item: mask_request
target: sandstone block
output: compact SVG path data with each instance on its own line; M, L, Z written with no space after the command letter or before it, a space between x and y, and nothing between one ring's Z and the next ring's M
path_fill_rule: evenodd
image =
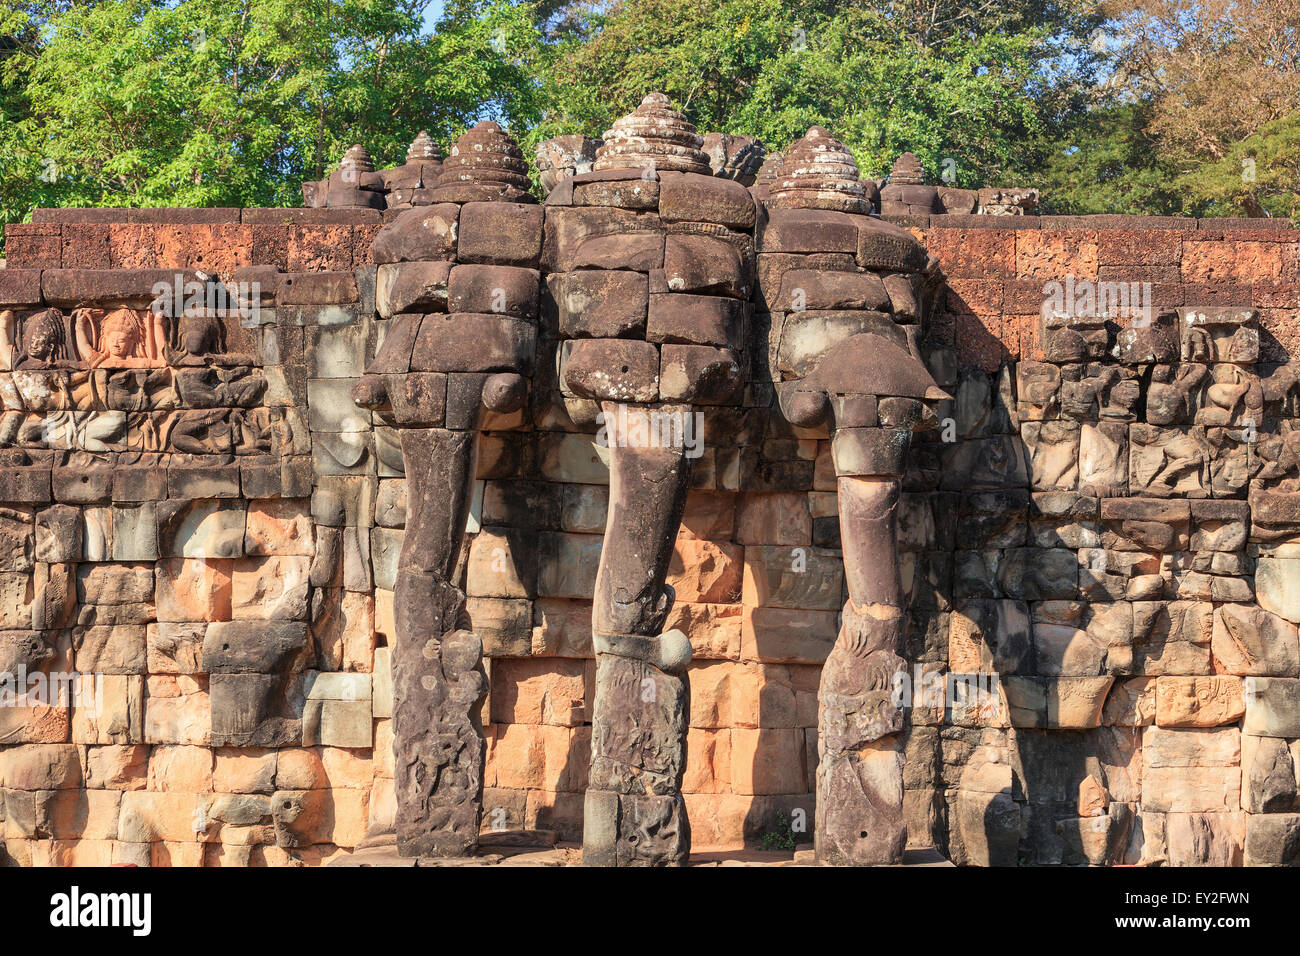
M540 274L537 270L501 265L457 265L451 271L448 287L448 311L464 313L488 313L512 315L527 318L537 316L539 305Z
M1300 814L1246 814L1244 860L1245 866L1294 866L1300 859Z
M1223 604L1216 608L1211 646L1218 669L1228 674L1289 677L1300 677L1300 639L1296 625L1259 607L1241 604Z
M1210 727L1236 722L1245 712L1241 678L1228 676L1198 677L1181 677L1165 676L1157 680L1157 725L1172 727Z
M200 558L167 558L156 562L155 573L158 619L163 622L199 622L230 619L231 611L231 561L219 559L211 560Z
M759 729L734 728L731 733L732 791L742 794L801 794L807 791L807 781L803 765L804 743L802 730L777 728Z
M376 295L376 306L380 316L387 319L402 313L448 312L448 285L452 263L444 260L380 265L377 272Z
M544 208L538 205L497 202L469 202L461 208L457 257L460 262L527 267L536 267L542 251Z
M1243 724L1243 732L1248 734L1289 738L1300 737L1300 680L1288 678L1246 677L1244 681L1245 717Z
M553 276L550 281L558 311L559 331L564 338L617 338L639 336L645 327L649 300L647 279L643 273L614 270L585 270Z
M842 564L838 552L817 548L750 545L744 549L744 604L754 606L834 610L842 606L844 582Z
M231 614L234 619L306 620L308 615L310 557L285 555L243 560L234 563L231 578Z
M372 253L374 263L381 264L412 261L424 261L451 258L455 253L460 207L452 202L418 207L406 211L380 229L375 238Z
M660 190L659 209L661 218L666 222L685 221L718 223L741 231L752 229L755 223L755 204L748 191L739 183L726 179L694 173L663 172L660 176Z

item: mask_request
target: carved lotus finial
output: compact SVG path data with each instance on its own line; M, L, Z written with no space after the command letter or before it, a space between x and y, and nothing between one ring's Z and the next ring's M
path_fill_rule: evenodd
M406 163L441 162L442 156L439 148L427 131L421 130L411 144L406 157Z
M871 212L871 204L867 197L866 184L860 179L857 165L850 151L823 128L815 125L787 151L775 180L771 182L769 205L775 208L810 208L827 209L866 215Z
M604 142L598 151L593 169L598 170L651 167L657 170L712 174L708 159L702 148L704 140L682 113L674 109L668 97L661 93L650 93L633 112L615 121L604 135Z
M463 202L484 200L531 201L528 191L531 185L527 164L515 140L497 122L485 121L479 123L460 137L452 147L448 158L444 161L432 198L434 202L448 201Z
M894 163L889 176L889 185L925 185L927 177L925 170L920 160L914 153L904 151Z
M366 148L359 144L354 144L345 153L339 168L343 170L350 170L363 173L374 171L375 167L371 156Z
M766 156L754 183L761 186L765 185L769 186L778 178L784 159L784 154L776 152L769 152Z

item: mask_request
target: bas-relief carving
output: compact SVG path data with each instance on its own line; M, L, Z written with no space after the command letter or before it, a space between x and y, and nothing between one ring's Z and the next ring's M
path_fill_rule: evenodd
M889 695L902 651L896 520L903 458L912 429L933 423L925 404L941 397L908 377L929 282L924 255L894 262L862 257L861 248L904 248L909 241L865 218L844 157L835 155L813 182L775 166L754 191L777 195L768 212L830 211L863 222L854 278L875 277L890 293L872 309L825 305L857 318L785 314L786 351L775 322L773 357L781 409L793 423L824 423L830 432L849 597L840 633L824 670L819 712L823 768L818 777L817 857L825 862L885 862L900 851L901 756L894 742L902 717ZM1295 368L1255 375L1259 333L1241 310L1185 310L1178 313L1177 337L1113 334L1109 322L1072 319L1044 324L1045 363L1020 362L1010 432L980 441L1024 445L1024 477L1036 493L1111 496L1242 498L1253 480L1284 495L1300 487L1300 440L1292 433L1243 437L1294 396ZM464 596L454 584L479 428L487 413L518 410L529 388L526 370L484 373L410 365L411 346L434 332L403 312L359 388L357 401L395 424L413 497L398 584L399 651L393 658L399 701L399 766L408 813L399 810L397 836L406 853L460 854L472 850L481 804L482 734L476 715L483 691L480 644L464 614ZM127 316L89 306L70 313L0 314L0 395L8 412L0 438L65 451L170 451L196 455L265 452L283 441L284 418L256 406L266 386L251 357L227 353L224 322L211 315ZM673 599L662 573L680 517L691 460L664 449L615 448L611 457L611 505L593 612L598 686L585 841L588 863L680 863L689 851L689 826L680 795L690 642L679 632L661 633ZM742 376L726 352L743 353L749 316L729 327L743 291L755 248L734 225L667 223L667 214L610 232L636 238L590 246L564 278L630 274L644 281L648 311L629 320L627 303L605 324L599 307L575 307L564 359L583 343L561 384L576 409L690 412L698 401L726 402ZM662 162L648 179L631 165L583 180L584 142L553 185L598 207L596 196L637 198L627 211L649 213L681 172ZM703 277L706 294L685 293L669 283L667 263L620 262L686 233L719 239L737 248L739 267ZM704 144L719 179L746 182L746 145ZM428 203L440 175L426 154L410 160L408 205ZM612 153L633 164L652 137L625 122ZM1137 572L1106 600L1158 597ZM669 358L673 347L693 347L722 329L706 361ZM654 320L655 300L673 305L659 314L690 318L666 335ZM1116 563L1159 559L1116 549ZM837 273L808 263L809 284ZM1141 538L1108 541L1105 548L1140 546ZM702 274L689 267L672 275L687 283ZM669 366L684 385L665 392ZM799 332L811 319L822 324L816 336ZM653 100L645 112L667 113L666 101ZM394 207L399 177L385 181ZM635 381L638 358L652 383ZM1017 480L1011 467L993 483ZM687 141L686 164L699 175Z
M13 310L0 311L0 368L11 370L73 367L69 324L59 309L48 309L29 316L23 321L20 336L18 318Z
M122 308L111 310L83 308L72 311L72 318L78 354L86 368L133 368L158 367L164 364L163 351L166 342L165 319L160 313Z
M266 379L251 355L228 351L226 317L215 313L189 312L173 318L161 304L148 309L79 307L67 315L54 308L19 317L10 309L0 314L0 399L5 409L0 444L99 452L172 451L195 454L256 454L269 450L267 410L254 410L266 388Z

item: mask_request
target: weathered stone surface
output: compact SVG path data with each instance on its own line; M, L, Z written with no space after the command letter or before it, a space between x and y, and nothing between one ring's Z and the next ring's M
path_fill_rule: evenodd
M1293 738L1300 737L1300 708L1296 705L1300 698L1300 680L1288 678L1248 677L1244 679L1245 717L1242 727L1244 733L1256 735Z
M1256 566L1255 581L1256 595L1262 608L1293 623L1300 623L1300 558L1261 557Z
M574 343L564 365L564 383L576 394L585 398L623 402L653 402L659 398L660 352L652 343L603 339L596 341L581 340Z
M596 142L572 144L546 208L528 202L524 162L490 124L467 137L447 180L427 143L394 170L373 171L356 152L309 210L44 210L6 236L13 279L0 284L0 468L0 673L95 668L102 676L101 707L0 706L0 810L10 834L3 858L27 864L315 864L362 841L420 843L419 852L467 853L483 821L579 835L593 752L598 764L588 838L592 861L678 862L688 846L759 839L795 810L822 809L820 852L847 862L893 855L897 819L959 863L1228 865L1293 863L1300 659L1290 586L1300 547L1295 371L1279 284L1289 273L1287 232L1248 224L1018 218L1015 230L940 214L1028 211L1018 191L935 189L908 158L885 185L892 210L933 218L894 223L841 210L844 196L877 196L845 159L808 149L745 192L753 145L714 136L706 148L655 98L620 135L623 166L590 173ZM609 485L618 444L599 400L704 412L689 478L628 466L636 492ZM1176 340L1164 312L1147 331L1124 316L1043 311L1046 278L1152 281L1156 300L1239 302L1182 306ZM182 263L221 272L246 314L179 305L159 332L144 310ZM919 692L951 675L997 675L994 700L894 703L885 688L899 654ZM891 363L858 346L871 333L925 366L951 399L889 394ZM900 479L894 547L841 480ZM627 662L623 689L648 676L660 703L601 700L595 657ZM433 635L423 594L454 580L472 595ZM76 753L81 778L32 775L30 748ZM641 391L618 391L621 355L611 341L639 348ZM593 347L577 389L563 374L584 343ZM390 671L404 666L413 706L395 699ZM833 208L784 208L800 192ZM109 341L140 327L154 340Z
M737 244L709 235L669 234L664 245L663 270L667 291L729 296L743 300L748 298L751 290L750 271Z
M1188 729L1165 729L1157 727L1145 730L1142 751L1143 809L1164 812L1212 812L1232 810L1238 808L1241 782L1241 733L1235 728L1222 728L1211 731Z
M377 264L448 259L455 253L460 207L452 202L428 206L422 206L407 210L382 228L375 236L372 255Z
M1245 709L1240 678L1224 676L1208 677L1162 677L1157 680L1157 725L1164 727L1211 727L1235 722L1244 714Z
M1176 866L1238 866L1242 865L1243 824L1245 815L1240 813L1171 813L1166 816L1165 842L1168 850L1169 864Z
M378 269L376 292L376 304L379 314L386 319L401 313L418 312L448 311L449 301L448 286L452 263L445 261L428 261L381 265Z
M1300 677L1300 638L1295 625L1259 607L1235 604L1224 604L1216 608L1211 648L1218 667L1228 674L1288 677Z
M743 373L738 355L730 349L701 345L666 344L661 348L659 382L659 400L666 402L689 402L695 404L713 404L727 401L733 397L743 382Z
M1300 782L1297 775L1294 757L1286 741L1275 737L1247 735L1242 736L1242 803L1245 810L1251 813L1267 813L1290 812L1297 808L1300 797Z
M742 184L720 177L695 173L677 173L664 171L660 176L659 212L663 221L713 222L742 231L753 229L755 223L755 205L749 193Z
M649 93L632 113L617 120L604 135L593 167L595 171L630 169L668 170L707 175L711 172L706 155L702 152L703 139L679 111L673 108L667 96L661 93Z
M873 211L864 184L859 178L856 164L851 153L822 127L814 126L785 152L775 179L769 185L768 205L774 208L826 209L865 215Z
M208 672L214 674L239 674L246 673L267 674L290 673L303 669L308 661L311 645L306 624L292 621L268 622L233 621L211 623L207 628L203 644L203 662Z
M411 371L459 372L530 372L533 365L536 333L534 326L528 322L504 315L458 313L445 315L433 314L426 315L412 352Z
M743 347L744 311L740 303L732 299L718 296L701 296L669 293L650 295L646 333L647 340L659 343L675 343L714 346L736 349Z
M647 278L643 273L615 270L582 270L553 277L550 281L558 310L560 334L568 338L612 338L635 337L644 331L649 299Z
M1294 866L1300 858L1300 814L1248 814L1246 818L1246 829L1244 855L1244 864L1248 866Z
M457 258L459 262L515 266L529 268L537 266L541 253L543 230L543 209L540 205L496 202L469 202L461 208Z

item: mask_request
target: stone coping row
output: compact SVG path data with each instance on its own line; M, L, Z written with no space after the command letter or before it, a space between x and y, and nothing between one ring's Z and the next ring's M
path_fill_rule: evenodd
M404 210L379 210L367 208L161 208L36 208L30 224L10 224L5 228L73 224L158 224L162 225L299 224L362 224L388 222ZM1115 230L1174 230L1194 232L1295 232L1299 229L1293 220L1281 218L1203 218L1127 215L998 216L967 214L937 214L929 216L886 216L885 220L907 227L934 228L1022 230L1029 229L1058 230L1066 229Z

